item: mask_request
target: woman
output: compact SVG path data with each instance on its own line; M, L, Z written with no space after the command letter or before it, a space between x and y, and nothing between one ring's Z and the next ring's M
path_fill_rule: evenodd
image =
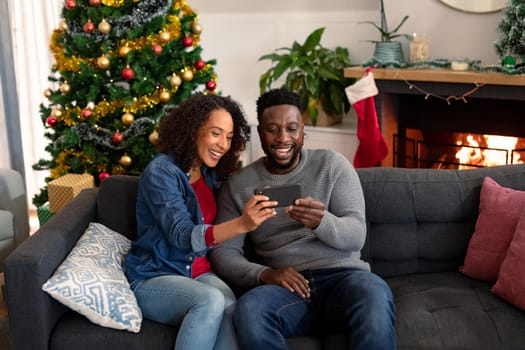
M247 139L248 127L240 106L230 98L213 95L196 94L182 103L160 120L158 144L159 154L152 159L140 177L137 198L137 237L125 259L126 273L142 310L144 317L158 322L180 327L175 346L175 350L192 349L236 349L237 345L231 318L235 297L229 287L213 273L207 257L207 251L221 242L254 229L267 219L276 214L268 197L256 195L247 203L240 217L217 225L212 225L216 211L215 194L217 187L217 178L226 176L235 169L240 152L244 149Z

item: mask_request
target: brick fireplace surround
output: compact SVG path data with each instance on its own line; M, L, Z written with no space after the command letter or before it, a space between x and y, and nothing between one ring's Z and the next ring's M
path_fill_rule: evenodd
M433 132L443 135L443 132L452 132L499 135L525 138L525 77L493 72L455 71L447 69L376 69L371 70L380 93L376 100L379 121L383 136L389 145L389 155L380 165L404 167L404 159L398 158L394 161L394 134L401 138L407 138L407 129L418 129ZM350 67L345 69L345 76L358 79L366 73L364 67ZM448 102L442 98L466 96L462 99L450 98Z

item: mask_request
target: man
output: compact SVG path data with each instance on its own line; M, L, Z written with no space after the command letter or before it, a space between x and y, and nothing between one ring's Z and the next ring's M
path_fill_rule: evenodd
M302 108L299 96L284 89L274 89L260 96L257 102L258 131L262 147L266 155L235 174L222 186L218 199L218 222L239 216L244 204L251 198L256 187L295 184L301 184L302 198L296 199L293 205L286 207L276 207L277 215L246 235L248 243L253 247L255 257L250 262L244 255L244 237L239 236L216 247L210 254L215 271L231 283L244 288L251 288L238 300L234 320L241 349L287 349L286 337L345 332L350 335L352 349L395 349L395 309L391 292L387 284L370 270L369 265L360 259L360 251L365 243L366 231L364 198L358 176L351 164L341 155L329 150L303 150L304 128L301 112Z

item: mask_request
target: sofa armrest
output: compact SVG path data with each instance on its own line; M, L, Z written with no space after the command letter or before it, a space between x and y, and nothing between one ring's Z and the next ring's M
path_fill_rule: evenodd
M14 246L17 246L29 236L29 220L28 209L25 186L22 176L16 171L11 169L1 168L0 171L0 209L8 211L12 213L14 218Z
M84 190L43 225L36 233L26 240L9 255L5 262L5 277L7 302L13 350L34 350L38 349L47 350L51 333L56 323L68 309L40 289L42 285L53 273L70 251L91 222L96 220L96 207L97 187Z

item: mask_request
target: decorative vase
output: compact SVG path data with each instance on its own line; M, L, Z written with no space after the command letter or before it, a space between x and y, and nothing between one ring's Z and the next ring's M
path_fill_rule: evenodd
M392 62L396 62L403 63L404 61L402 47L400 42L377 42L375 47L374 54L374 58L378 61L383 63Z

